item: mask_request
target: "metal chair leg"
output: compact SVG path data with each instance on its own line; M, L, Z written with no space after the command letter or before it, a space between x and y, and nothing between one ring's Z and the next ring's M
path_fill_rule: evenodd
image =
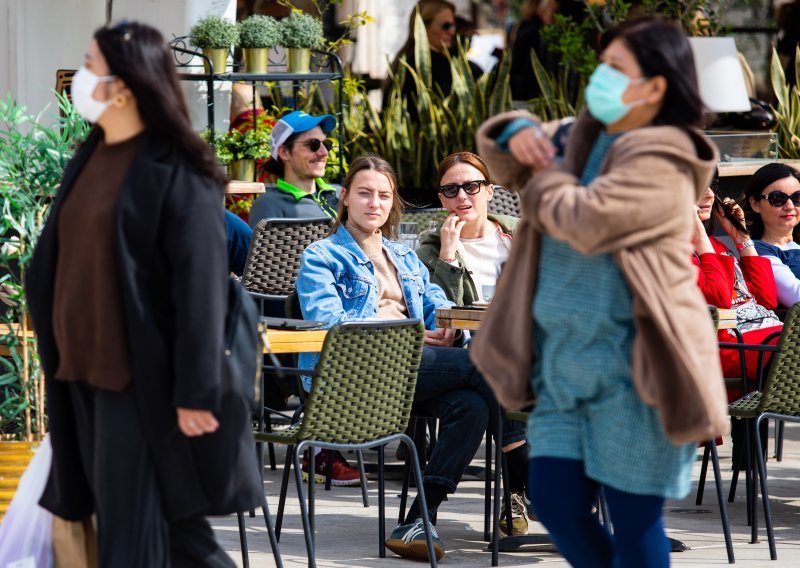
M771 513L771 507L769 501L766 470L764 454L761 442L760 429L761 420L765 418L760 415L755 424L755 429L757 433L755 441L756 448L757 474L760 480L760 486L767 533L771 560L777 560L777 555L774 536ZM756 523L754 518L753 526L755 527Z
M491 430L487 428L485 447L485 463L484 504L484 541L493 542L490 531L491 515L491 497L492 489L491 485L492 481L492 434Z
M237 517L239 532L241 549L243 568L249 568L249 556L246 532L244 514L241 512L237 512Z
M298 494L298 498L306 544L309 568L316 568L313 536L313 529L308 511L306 506L305 497L303 489L303 482L299 456L301 451L306 447L302 441L297 447L293 457L295 476ZM310 474L311 484L313 490L313 478Z
M752 421L748 419L746 423L745 448L745 475L746 487L747 509L747 522L751 529L751 543L757 542L757 532L753 525L755 521L753 514L753 501L752 497L753 489L751 476L753 463L752 437Z
M707 442L704 446L704 450L696 497L696 505L702 505L702 503L706 478L710 453L709 443ZM715 443L712 439L712 444Z
M281 486L278 509L276 518L275 531L277 540L280 541L280 536L283 516L288 490L289 477L292 466L294 454L296 451L295 445L289 445L287 448Z
M706 452L710 453L715 481L716 490L720 512L727 554L729 563L733 564L735 561L727 509L723 491L722 480L715 440L706 442Z
M491 565L496 567L499 563L499 525L501 490L501 476L503 468L502 463L503 458L502 453L502 421L498 419L495 434L495 453L494 482L493 510L492 545L492 556ZM510 506L507 506L507 510L510 511Z
M378 495L379 517L379 558L386 558L385 546L384 544L386 539L385 530L385 473L384 469L385 461L385 445L378 446Z
M362 450L357 450L356 454L359 474L361 485L362 500L365 508L369 506L369 500L367 490L367 483Z
M783 420L776 420L775 448L775 453L774 455L777 462L782 462L785 421Z
M262 492L261 506L270 543L276 568L283 568L282 560L276 533L272 523L272 521L266 497Z

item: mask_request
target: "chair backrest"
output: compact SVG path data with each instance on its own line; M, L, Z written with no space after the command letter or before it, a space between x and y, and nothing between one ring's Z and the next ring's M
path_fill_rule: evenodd
M346 323L331 327L326 337L316 369L311 392L306 402L303 422L299 433L300 439L312 439L334 443L362 443L405 431L409 419L423 346L424 327L420 320L394 320L396 321Z
M300 258L303 251L309 244L326 237L333 221L328 218L309 218L307 219L264 219L258 222L253 233L242 278L242 282L247 290L264 294L287 295L293 292L300 264Z
M507 215L520 217L521 211L519 196L517 193L499 185L495 185L492 199L488 202L488 212L497 215Z
M413 222L418 224L418 231L421 233L429 229L431 221L439 222L445 219L447 212L445 208L411 208L403 210L401 218L402 222Z
M762 389L762 393L757 410L759 412L771 412L793 416L800 416L800 302L793 305L789 310L785 319L778 345L780 350L773 354L770 364L770 368Z

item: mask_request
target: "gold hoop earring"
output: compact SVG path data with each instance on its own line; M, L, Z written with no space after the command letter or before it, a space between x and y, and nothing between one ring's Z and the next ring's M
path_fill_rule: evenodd
M118 93L113 97L112 102L115 107L119 108L123 108L127 103L127 98L123 93Z

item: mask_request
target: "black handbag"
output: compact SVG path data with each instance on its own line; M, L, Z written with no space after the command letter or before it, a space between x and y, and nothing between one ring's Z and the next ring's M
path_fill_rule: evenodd
M252 430L252 417L260 399L260 378L263 344L262 339L263 325L260 321L256 304L238 281L231 279L229 285L227 313L225 323L223 367L221 377L221 399L219 412L215 413L220 426L214 433L190 438L193 453L200 463L207 462L201 477L203 486L210 505L209 510L202 512L207 515L220 515L247 510L260 505L262 488L259 465L256 458L255 441Z

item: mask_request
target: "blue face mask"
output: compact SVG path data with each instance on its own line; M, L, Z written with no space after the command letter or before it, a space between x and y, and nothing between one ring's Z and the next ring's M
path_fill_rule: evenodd
M597 67L591 76L585 91L585 101L592 116L604 124L608 125L615 123L625 117L632 107L644 104L643 100L626 103L622 101L622 97L629 86L644 83L646 79L633 80L623 73L604 63Z

